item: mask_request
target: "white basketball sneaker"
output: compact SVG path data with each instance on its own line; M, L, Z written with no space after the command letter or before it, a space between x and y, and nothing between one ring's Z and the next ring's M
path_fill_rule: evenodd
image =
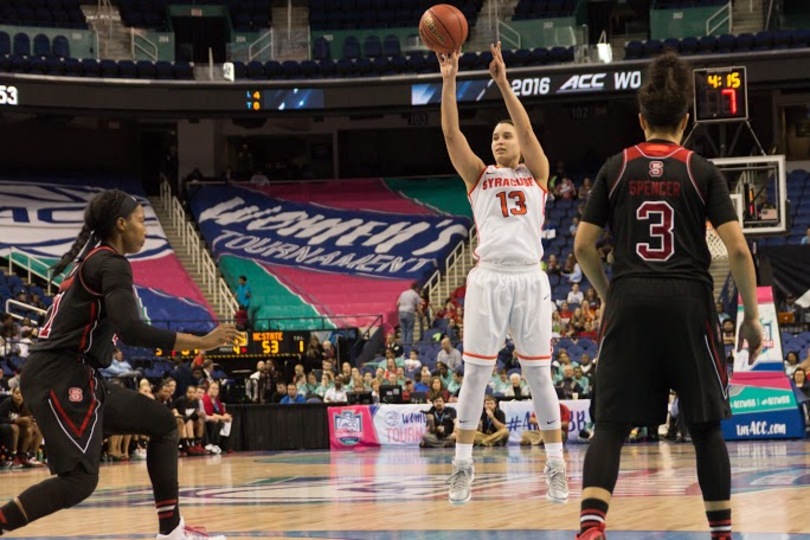
M471 498L471 484L474 479L474 468L473 459L468 460L453 460L453 472L446 482L449 486L449 500L451 504L459 505L468 502Z
M553 502L562 503L566 502L569 496L569 492L566 473L566 466L564 460L547 460L544 472L546 476L547 490L547 498Z
M181 517L179 525L168 535L157 534L156 539L159 540L227 540L224 535L215 535L213 536L205 533L204 529L195 528L186 526L183 518Z

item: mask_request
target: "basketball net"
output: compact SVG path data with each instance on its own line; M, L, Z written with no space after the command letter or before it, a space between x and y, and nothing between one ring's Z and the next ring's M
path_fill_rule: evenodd
M715 229L714 229L708 221L706 224L706 242L711 255L712 260L725 259L729 257L725 246Z

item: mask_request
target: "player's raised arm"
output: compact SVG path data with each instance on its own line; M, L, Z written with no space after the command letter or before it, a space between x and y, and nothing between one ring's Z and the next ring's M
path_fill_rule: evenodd
M456 96L456 77L458 69L459 50L449 54L437 53L443 79L443 83L441 107L441 116L442 128L449 156L454 167L465 183L469 192L473 188L485 166L482 160L471 150L468 142L460 129Z
M491 45L493 59L489 67L490 74L500 90L511 119L515 127L516 133L523 155L524 161L536 180L542 188L547 190L549 171L549 163L542 147L533 130L528 114L518 98L513 92L506 75L506 67L501 52L501 45L499 41L497 44Z

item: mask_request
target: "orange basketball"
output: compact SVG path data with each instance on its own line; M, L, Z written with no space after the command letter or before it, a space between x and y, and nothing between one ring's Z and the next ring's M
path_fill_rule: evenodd
M428 48L437 53L450 53L458 49L466 40L468 36L468 23L462 12L454 6L446 4L439 4L429 8L422 16L419 25L419 34L422 40Z

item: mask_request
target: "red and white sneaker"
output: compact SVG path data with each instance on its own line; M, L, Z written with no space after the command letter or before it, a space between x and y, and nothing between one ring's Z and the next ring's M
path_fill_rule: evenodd
M604 526L600 527L592 527L588 529L584 532L576 536L576 540L605 540L606 536L604 530Z
M183 518L180 518L180 524L168 535L157 534L156 540L227 540L224 535L210 535L206 533L204 529L186 526Z
M23 461L23 466L26 468L40 468L45 467L45 464L41 462L34 457L31 457Z

